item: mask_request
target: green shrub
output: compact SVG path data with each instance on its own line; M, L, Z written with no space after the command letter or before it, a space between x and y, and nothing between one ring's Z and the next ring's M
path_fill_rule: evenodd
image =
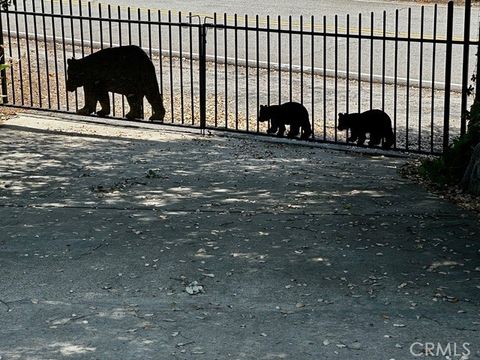
M480 101L475 101L471 108L471 111L467 114L468 124L468 129L466 134L454 140L453 144L445 151L443 155L437 158L424 160L419 170L420 174L426 178L436 183L440 184L453 185L458 184L461 180L467 167L474 148L480 141Z

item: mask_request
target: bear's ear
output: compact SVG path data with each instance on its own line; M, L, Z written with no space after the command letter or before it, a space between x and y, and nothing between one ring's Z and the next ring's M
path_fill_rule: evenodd
M345 114L341 113L338 113L338 117L339 119L344 117Z
M73 58L69 58L71 59L67 59L67 63L68 65L72 65L76 60Z

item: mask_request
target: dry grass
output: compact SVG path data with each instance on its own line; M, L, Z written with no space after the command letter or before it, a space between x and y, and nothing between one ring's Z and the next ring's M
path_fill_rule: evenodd
M0 125L1 125L7 120L12 117L16 115L16 111L13 109L12 108L0 107Z

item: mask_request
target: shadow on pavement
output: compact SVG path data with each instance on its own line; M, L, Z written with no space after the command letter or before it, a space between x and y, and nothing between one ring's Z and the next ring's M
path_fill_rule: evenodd
M409 347L414 341L470 342L472 353L479 352L479 266L478 219L396 175L402 160L350 154L322 149L233 138L203 137L190 134L89 124L45 117L31 119L25 115L7 122L0 130L0 265L3 274L0 284L0 353L3 359L40 358L158 359L162 358L197 359L301 359L356 358L360 359L411 358ZM200 293L191 296L185 291L195 280L201 287Z

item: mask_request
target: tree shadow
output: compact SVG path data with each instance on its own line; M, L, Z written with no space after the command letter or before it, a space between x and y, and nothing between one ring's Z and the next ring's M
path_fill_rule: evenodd
M132 357L142 351L154 359L154 348L162 354L179 353L184 348L211 356L216 344L207 334L210 327L222 343L219 353L231 351L229 344L238 342L239 329L227 324L244 323L261 334L264 316L274 325L278 316L293 316L297 321L278 330L278 338L288 338L294 330L308 341L317 342L319 321L332 330L354 325L354 318L339 320L325 314L325 307L337 314L358 307L356 319L368 324L368 309L390 299L396 311L403 311L410 298L423 306L431 306L431 297L440 294L434 316L459 314L449 307L449 299L478 299L478 289L462 285L478 258L478 221L397 176L396 169L403 160L252 140L96 126L74 123L57 132L46 128L8 123L1 128L0 183L1 218L0 257L4 272L1 300L7 305L6 329L27 320L18 314L32 313L32 330L19 329L6 337L4 348L12 358L38 354L71 357L106 353L110 343ZM293 354L288 344L278 345L274 353L267 341L251 339L251 348L238 347L236 354L257 352L258 358ZM204 286L205 293L192 297L184 289L193 280ZM31 347L14 346L18 334L31 339ZM40 335L44 323L54 333ZM435 260L451 261L429 268ZM181 330L183 338L166 336ZM321 356L326 349L319 349L312 352Z

